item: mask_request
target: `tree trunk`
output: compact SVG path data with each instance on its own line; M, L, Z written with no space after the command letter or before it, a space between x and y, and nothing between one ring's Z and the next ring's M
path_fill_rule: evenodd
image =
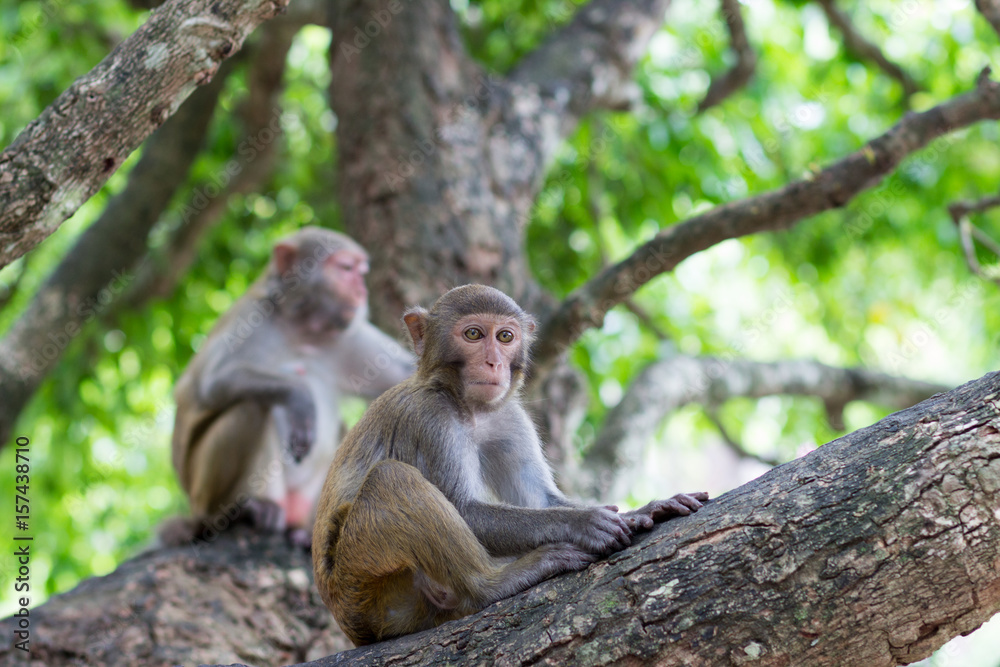
M581 572L558 577L470 616L426 632L320 659L316 665L467 663L507 665L544 660L556 664L757 665L896 665L923 659L955 635L969 633L1000 610L1000 410L1000 373L993 373L828 444L714 500L693 516L664 523L629 548ZM159 550L133 559L108 576L91 580L29 612L31 658L42 664L158 665L243 661L261 666L311 659L347 646L317 598L306 556L280 540L237 533L224 536L211 546ZM0 650L2 662L12 665L22 653L10 646ZM5 636L13 638L19 619L15 616L0 623Z

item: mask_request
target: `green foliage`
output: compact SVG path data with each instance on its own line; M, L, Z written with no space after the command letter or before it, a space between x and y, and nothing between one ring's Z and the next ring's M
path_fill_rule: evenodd
M817 216L786 233L731 240L691 258L636 293L634 304L648 322L622 307L609 314L602 329L586 333L571 355L590 383L591 407L579 441L584 448L638 372L652 360L681 353L768 360L809 357L832 365L857 365L939 382L960 383L997 367L998 289L969 275L946 204L993 194L1000 179L1000 129L985 122L935 143L909 159L880 185L837 210ZM584 120L553 163L527 233L534 277L555 295L562 297L663 229L720 204L752 196L804 177L855 150L896 123L907 108L901 85L870 63L847 53L815 3L760 0L742 6L759 65L750 85L701 115L694 112L712 77L734 62L715 2L675 1L637 74L642 99L631 113L600 113ZM32 437L32 511L37 547L33 576L49 594L68 589L83 577L106 572L145 543L162 517L184 510L167 455L172 416L171 385L214 323L260 272L273 239L316 218L336 227L339 212L333 196L335 118L326 105L328 32L312 26L300 34L291 52L280 119L285 135L281 167L262 191L233 199L222 222L204 240L193 268L170 298L119 318L111 330L93 324L70 344L63 361L21 419L16 433ZM0 145L9 145L21 128L146 17L123 2L0 2L0 55ZM920 111L971 87L980 69L1000 61L997 37L969 2L904 3L881 1L839 3L861 31L911 74L924 89L908 101ZM580 6L569 0L454 0L470 51L491 71L508 71ZM785 458L836 437L815 399L777 397L761 401L734 400L721 408L720 418L729 433L757 454ZM15 296L0 313L0 331L9 327L58 259L124 183L134 155L99 194L31 256L0 272L0 294L25 272ZM228 80L221 108L184 194L153 235L161 244L186 215L184 205L238 157L241 132L236 113L247 85L241 69ZM692 405L669 419L663 430L665 448L696 448L719 439L717 430L701 409ZM885 415L884 407L854 404L845 413L851 431ZM974 217L986 231L1000 238L1000 212ZM2 470L11 470L13 453L9 447L0 456ZM2 587L3 604L9 605L10 586Z
M601 331L587 333L572 358L589 375L595 400L589 418L592 433L636 373L653 358L676 353L747 357L758 361L804 356L835 365L863 365L898 374L949 383L969 380L996 366L997 292L968 273L946 205L994 193L1000 173L997 125L985 123L942 139L910 158L882 184L852 201L844 210L821 214L787 233L729 241L689 259L674 272L652 281L634 299L668 337L664 341L623 307L611 313ZM870 64L844 53L840 40L816 5L757 2L743 8L759 67L749 86L713 109L693 115L712 77L730 64L727 32L712 3L674 2L638 74L644 104L632 114L589 118L564 148L546 183L528 236L535 275L561 296L578 287L606 263L618 261L657 231L717 205L780 187L856 150L898 121L905 108L901 85ZM960 11L915 4L859 3L842 7L856 19L858 28L906 68L928 90L912 97L914 108L925 109L971 87L979 69L997 60L996 36L968 3ZM791 457L801 443L822 443L834 437L816 400L782 398L784 418L766 417L780 429L754 439L750 426L766 402L734 402L723 409L724 422L749 448ZM847 412L848 428L858 428L884 415L883 409L852 409ZM996 214L984 214L976 221L996 234ZM716 438L715 430L705 422L699 438Z

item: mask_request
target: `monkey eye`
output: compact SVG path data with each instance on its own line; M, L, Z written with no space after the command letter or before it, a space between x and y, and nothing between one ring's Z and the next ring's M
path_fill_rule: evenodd
M501 330L497 335L497 339L502 343L509 343L513 341L514 335L511 331L507 330Z
M470 327L469 329L465 330L464 335L468 340L474 341L483 338L483 334L481 330L475 327Z

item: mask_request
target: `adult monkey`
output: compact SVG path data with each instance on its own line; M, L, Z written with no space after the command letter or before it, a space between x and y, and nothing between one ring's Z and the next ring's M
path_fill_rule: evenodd
M614 506L582 506L567 499L555 486L535 429L517 397L523 379L534 322L513 300L494 288L468 284L445 293L428 312L416 307L403 316L419 360L416 374L375 400L339 448L320 497L313 537L313 564L320 595L350 639L358 646L423 629L472 613L558 573L583 569L597 558L628 547L635 532L652 528L654 522L698 510L707 493L681 494L620 515Z
M176 544L224 527L241 518L267 531L288 530L292 541L307 544L310 537L314 507L341 434L340 402L345 393L373 398L412 373L413 356L367 320L367 293L364 277L368 270L368 255L349 237L326 229L306 227L276 243L267 271L219 321L174 388L177 410L172 442L172 461L189 499L194 522L175 522L162 533L165 542Z

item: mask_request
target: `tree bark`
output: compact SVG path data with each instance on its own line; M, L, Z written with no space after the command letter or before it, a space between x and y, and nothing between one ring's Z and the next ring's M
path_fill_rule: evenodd
M96 577L30 611L29 655L9 644L17 625L18 616L0 622L6 640L0 650L0 665L29 664L56 667L62 665L91 665L103 667L166 666L222 662L261 665L284 665L326 655L351 647L321 602L312 580L312 564L306 551L289 546L283 535L263 536L236 529L214 540L184 547L151 551L129 560L105 577Z
M245 38L255 27L284 9L289 0L244 0L224 3L211 0L173 0L154 10L147 22L59 97L0 154L0 268L34 248L93 195L150 133L162 125L198 85L209 82L223 60L240 49Z
M889 666L921 660L954 636L971 632L1000 610L1000 477L1000 373L994 373L830 443L803 458L784 465L708 504L694 516L665 523L636 545L577 574L563 576L496 604L477 615L416 635L319 660L314 665L451 663L510 665L536 663L585 665L634 664L687 667L754 664L766 667L796 664Z
M1000 609L1000 375L995 372L828 444L708 503L698 514L662 524L627 549L580 572L557 577L476 614L429 631L319 659L313 665L430 664L520 664L545 661L553 664L720 665L897 665L922 659L956 635L971 632ZM107 577L93 579L31 611L33 660L59 665L70 657L82 664L123 665L206 661L276 665L344 647L343 639L317 601L306 556L278 539L235 534L227 534L210 547L161 550L131 560ZM17 617L0 621L0 629L11 638ZM17 648L0 648L1 661L13 662Z
M196 91L166 123L150 137L142 156L131 172L126 187L110 200L99 218L79 236L74 246L55 268L19 318L0 341L0 448L7 443L17 418L49 372L57 365L70 342L111 303L112 296L122 293L132 281L135 264L146 252L147 236L186 177L200 150L229 69L230 61L220 74L209 84Z
M594 0L505 77L486 72L470 58L461 41L456 18L447 1L427 0L387 4L381 0L365 0L355 3L335 3L332 22L330 101L338 119L338 193L346 229L372 254L371 292L381 296L372 306L372 319L388 331L399 327L398 315L407 305L426 304L457 283L480 282L500 287L533 313L543 311L549 299L532 280L524 252L524 231L547 168L562 139L572 131L581 115L597 109L623 106L634 88L630 75L654 30L662 23L666 0Z

